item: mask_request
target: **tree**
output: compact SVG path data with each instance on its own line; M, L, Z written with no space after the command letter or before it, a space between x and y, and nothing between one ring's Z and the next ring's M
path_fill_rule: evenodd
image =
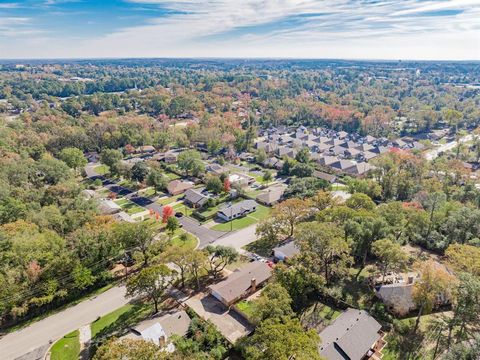
M222 182L219 177L215 176L209 176L206 182L206 188L207 190L213 192L211 193L217 194L221 193L224 187Z
M380 262L380 267L383 278L382 283L385 278L386 274L391 271L400 271L404 270L408 261L408 255L404 252L399 244L389 239L382 239L375 241L372 245L372 251L375 256L377 256Z
M131 179L136 181L139 182L143 182L146 178L149 172L149 169L147 165L143 162L139 162L135 163L131 170Z
M293 198L295 197L304 199L309 198L315 195L319 190L329 188L329 183L322 179L318 179L314 177L307 177L303 178L291 178L289 185L284 194L284 198Z
M164 191L167 187L168 183L167 179L159 170L155 169L151 169L149 173L148 174L146 181L148 186L152 186L155 190L155 195L159 191Z
M231 183L228 177L225 177L224 181L223 179L223 190L225 193L229 193L231 189Z
M320 356L318 352L319 336L315 330L311 330L305 331L298 319L286 317L280 320L278 319L269 319L260 323L252 336L246 339L243 348L243 354L246 359L257 360L267 360L271 359L282 360L288 360L292 359L301 360L320 360Z
M310 213L310 208L309 203L303 200L299 199L288 199L274 206L272 213L272 217L278 225L284 228L284 233L290 237L294 235L295 226L302 220Z
M268 184L272 179L272 174L269 170L265 170L263 173L262 179L268 186Z
M185 286L185 282L187 274L191 265L192 255L192 250L186 247L182 246L172 246L164 255L165 259L170 262L174 264L178 267L179 271L181 286L183 289Z
M308 148L304 147L296 154L295 159L297 161L300 163L306 164L309 163L310 159L310 151Z
M252 302L253 310L253 318L257 324L267 319L278 319L287 316L293 316L292 305L292 300L287 290L278 283L270 283L262 291L260 296Z
M348 200L347 198L345 205L355 210L359 210L361 209L368 210L372 210L374 209L376 205L368 195L361 193L354 193Z
M255 162L258 164L262 164L266 161L267 157L267 155L264 149L259 149L256 154L255 157Z
M171 218L173 215L174 217L174 211L173 207L169 205L165 205L162 209L162 221L163 223L167 223L169 218Z
M87 161L83 154L83 153L80 149L72 147L68 148L65 148L60 152L59 157L62 161L66 163L68 166L76 171L87 164Z
M360 268L357 274L357 278L365 266L368 255L371 249L371 244L375 241L386 237L388 226L385 220L377 216L359 216L347 221L344 226L346 235L352 238L354 243L354 254L357 261L360 265Z
M134 248L139 249L142 254L144 266L148 266L149 262L150 254L150 247L153 243L155 239L155 235L152 228L148 224L143 222L137 223L121 223L117 225L114 231L114 235L119 242L123 245L124 249L129 249Z
M140 272L129 279L126 284L127 292L128 297L144 296L153 302L155 313L158 313L158 305L160 300L163 296L170 280L171 270L166 265L160 264L162 265L156 265L142 269Z
M480 276L480 248L475 246L470 245L456 244L451 244L447 249L445 253L446 258L449 263L455 270L469 273L476 276Z
M100 154L100 162L104 164L109 167L110 171L110 172L115 173L117 165L119 162L123 157L122 153L118 150L112 149L104 149Z
M415 325L413 331L413 335L417 331L421 316L425 313L430 312L436 305L437 297L441 295L447 298L451 296L451 290L455 282L455 278L443 269L436 266L434 262L432 260L424 262L418 263L416 267L420 275L420 279L415 282L413 287L412 296L414 302L419 309Z
M189 260L189 265L190 263L189 270L193 277L197 290L200 286L200 277L202 269L205 267L208 260L206 253L203 251L197 250L193 250L195 251L191 251L191 257Z
M95 353L93 360L116 360L120 359L151 360L164 360L168 359L168 352L166 352L160 347L150 341L143 340L121 339L121 340L114 338L99 347Z
M293 167L290 172L291 175L294 176L301 178L307 178L312 176L314 169L314 168L311 164L305 163L300 162L293 166Z
M326 284L329 285L332 278L348 273L348 266L351 262L350 251L349 245L345 239L344 231L333 223L306 222L301 224L296 231L295 236L296 241L301 250L299 261L306 267L318 275L323 276Z
M317 209L318 211L322 211L330 207L336 206L340 202L338 202L337 198L333 197L330 191L320 190L310 199L310 201L313 207Z
M475 360L480 358L480 333L475 333L473 339L455 344L452 348L448 350L442 358L442 360Z
M171 235L179 228L179 222L177 218L173 216L171 216L167 218L166 229Z
M178 156L177 161L177 165L179 169L183 170L187 176L191 174L195 176L199 174L204 171L204 167L203 163L201 159L201 155L198 151L194 150L187 150L182 152Z
M382 189L380 185L375 181L371 179L348 178L346 182L347 182L348 191L352 194L357 193L363 193L367 195L373 199L378 199L381 195Z
M226 266L232 263L237 260L238 256L238 252L233 247L219 246L208 245L205 249L209 255L209 260L208 264L209 266L208 270L211 275L216 279Z

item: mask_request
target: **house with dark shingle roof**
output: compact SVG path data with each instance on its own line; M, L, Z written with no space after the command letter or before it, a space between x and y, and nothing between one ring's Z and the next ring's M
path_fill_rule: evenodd
M328 360L360 360L371 357L376 351L380 351L384 344L382 340L381 324L379 323L365 311L350 308L339 316L332 324L328 326L319 334L321 341L319 345L319 352L322 357Z
M200 208L204 206L207 202L209 198L208 194L203 194L202 189L188 189L185 193L185 197L184 202L188 205L192 206L194 208Z
M256 292L272 275L272 269L266 263L259 261L253 261L236 270L224 280L216 284L208 286L212 295L226 306L229 307L238 301Z
M167 186L167 190L170 195L178 195L194 187L193 183L180 180L172 180Z
M273 254L275 259L280 260L282 261L287 260L300 253L300 249L299 248L296 244L294 240L292 240L280 246L273 248Z

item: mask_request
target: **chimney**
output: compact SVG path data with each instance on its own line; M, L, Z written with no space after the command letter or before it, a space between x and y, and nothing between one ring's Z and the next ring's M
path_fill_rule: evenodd
M253 278L251 280L251 293L253 293L256 291L257 283L256 285L256 280L257 279Z
M407 283L409 284L413 284L414 278L413 276L408 276Z
M167 336L163 335L159 337L159 346L160 348L164 348L166 345L166 337Z

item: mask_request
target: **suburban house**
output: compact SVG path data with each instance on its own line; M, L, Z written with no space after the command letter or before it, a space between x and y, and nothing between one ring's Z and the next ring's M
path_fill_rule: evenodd
M231 184L234 185L242 186L242 187L250 185L254 183L255 182L255 178L251 176L245 174L239 173L231 173L228 178Z
M98 206L99 210L102 215L111 215L119 212L123 209L122 208L112 200L111 200L103 199L105 200L101 200Z
M167 186L167 190L170 195L178 195L194 187L194 184L190 182L179 180L172 180Z
M167 151L164 155L164 161L169 164L176 163L178 158L179 152L177 151L169 150L171 151Z
M277 204L281 199L286 189L282 186L272 186L264 192L260 194L256 197L256 200L260 203L270 206Z
M124 211L120 211L120 212L113 214L113 218L117 220L118 221L122 221L132 223L136 221L129 215L129 214Z
M168 352L173 352L175 349L174 345L169 340L172 335L183 336L187 335L190 326L191 320L187 313L182 310L175 312L171 312L161 316L146 320L131 328L129 333L121 338L126 339L143 340L152 342Z
M208 286L212 296L213 296L225 305L229 307L238 301L245 298L254 293L272 276L272 269L266 263L259 261L253 261L236 270L224 280L216 284Z
M209 196L205 194L202 193L202 189L188 189L185 193L185 197L184 202L194 208L200 208L204 206L207 202L209 198Z
M280 246L273 248L273 254L275 259L278 260L283 261L287 260L300 253L300 249L297 246L294 240L292 240Z
M337 180L337 177L334 175L330 174L320 171L314 170L312 176L316 178L324 180L332 184L333 183Z
M322 357L328 360L344 360L381 359L382 355L380 351L382 350L386 343L383 339L383 334L381 331L381 324L379 323L365 311L350 308L339 316L333 323L320 332L321 343L319 345L319 352Z
M412 295L413 283L396 283L394 284L390 284L382 285L376 292L377 297L381 299L391 312L396 314L400 316L405 316L416 308Z
M147 146L140 146L135 149L135 153L139 154L143 154L152 153L156 152L156 148L150 145L145 145Z
M208 164L205 169L206 169L206 172L208 172L218 176L228 171L222 166L216 163L211 163L213 164Z
M246 215L255 211L258 204L253 200L244 200L237 203L229 204L220 208L217 214L218 217L226 221L229 221Z

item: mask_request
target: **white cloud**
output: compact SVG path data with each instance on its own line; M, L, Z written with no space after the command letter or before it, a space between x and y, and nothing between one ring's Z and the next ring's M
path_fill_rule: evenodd
M144 25L126 28L107 35L69 44L66 39L53 38L48 57L56 56L69 57L182 57L209 57L313 57L445 59L480 59L480 0L425 1L407 0L387 0L375 3L365 0L142 0L128 0L141 5L156 5L178 13L157 18ZM427 13L446 10L460 10L447 16L438 17ZM46 52L38 47L29 49L31 53L30 57L41 56ZM0 41L0 54L3 47ZM26 50L22 49L21 54L25 54Z

